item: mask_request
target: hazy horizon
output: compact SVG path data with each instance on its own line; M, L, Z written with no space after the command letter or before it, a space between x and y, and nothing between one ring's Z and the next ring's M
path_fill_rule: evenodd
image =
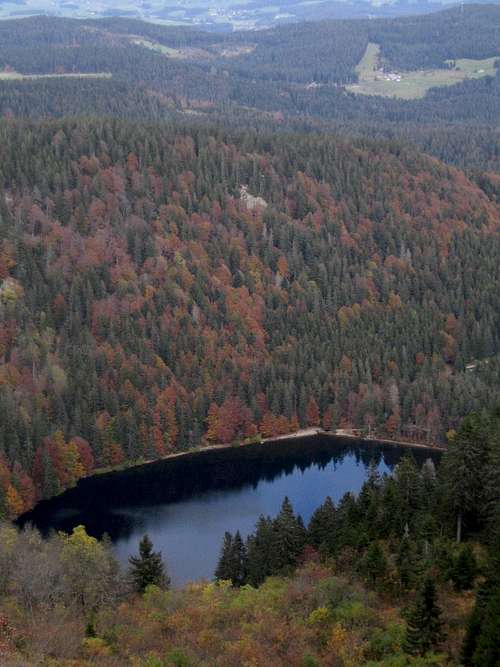
M379 17L394 17L435 12L443 8L461 4L453 0L315 0L281 0L275 3L269 3L263 0L172 0L96 0L7 0L0 4L0 20L41 15L58 16L70 18L130 17L167 25L182 25L217 31L248 30L267 28L282 24L313 20ZM469 4L498 4L498 0L488 3L482 2Z

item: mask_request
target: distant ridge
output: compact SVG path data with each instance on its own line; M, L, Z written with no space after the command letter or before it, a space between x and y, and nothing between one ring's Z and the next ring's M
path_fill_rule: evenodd
M240 30L250 31L270 28L286 24L329 19L352 19L397 18L414 15L430 14L441 11L445 7L463 5L453 0L398 0L379 3L362 0L318 0L313 3L302 0L283 0L275 4L276 9L271 12L266 0L253 0L245 4L239 1L214 3L204 0L186 0L180 4L174 0L166 3L161 0L151 0L138 5L129 0L123 0L120 4L106 0L94 8L90 4L75 0L69 2L65 0L18 0L12 3L0 3L0 20L41 15L71 18L107 18L126 17L171 26L189 26L211 32L225 33ZM466 3L471 4L498 4L498 0L486 3Z

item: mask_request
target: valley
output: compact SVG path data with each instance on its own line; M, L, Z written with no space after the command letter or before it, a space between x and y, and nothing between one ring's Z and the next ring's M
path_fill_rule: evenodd
M499 161L497 122L500 114L499 71L497 67L499 7L487 5L453 9L409 19L331 21L281 26L266 30L214 33L178 26L161 26L130 18L109 18L86 20L42 17L0 22L0 114L38 118L55 116L99 114L154 121L196 116L200 120L220 122L236 127L264 127L269 131L339 132L355 137L400 138L460 168L497 168ZM62 73L94 75L86 78L44 76ZM378 58L385 73L376 74ZM410 39L413 44L411 51L406 46ZM103 72L112 77L103 81Z
M500 8L499 4L444 6L436 2L303 2L173 2L0 0L0 175L0 665L8 667L498 667L500 659Z
M347 86L347 90L358 94L400 98L410 100L424 97L431 88L437 87L450 86L466 80L496 75L497 64L500 60L495 57L480 60L468 59L459 59L447 62L448 68L414 71L386 71L380 64L380 48L378 44L369 43L363 58L357 66L355 70L358 76L358 82Z

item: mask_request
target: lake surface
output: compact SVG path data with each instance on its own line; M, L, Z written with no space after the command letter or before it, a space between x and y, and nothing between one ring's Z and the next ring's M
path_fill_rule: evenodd
M390 472L407 450L392 446L383 446L329 437L315 436L306 438L214 451L207 451L81 480L77 487L56 498L40 503L33 512L21 518L21 524L31 521L45 534L51 529L70 531L75 525L84 524L90 534L100 538L105 531L111 536L118 559L125 564L129 555L137 552L139 540L147 532L157 550L161 550L174 586L195 579L212 579L225 531L240 531L244 536L252 531L260 514L276 516L286 494L306 523L317 506L329 495L337 502L347 491L358 492L367 476L370 463L374 462L381 473ZM423 450L412 450L419 465L433 454Z

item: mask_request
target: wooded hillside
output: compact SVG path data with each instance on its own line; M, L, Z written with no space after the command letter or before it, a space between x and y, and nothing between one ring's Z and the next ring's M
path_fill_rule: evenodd
M471 409L491 405L498 399L500 290L500 214L495 176L474 184L463 173L397 145L306 136L270 136L208 128L137 124L106 120L70 120L39 123L3 121L0 126L3 159L0 169L0 363L1 512L10 517L31 506L35 498L51 495L97 467L159 456L203 443L221 443L286 432L303 425L372 428L384 433L438 441Z

